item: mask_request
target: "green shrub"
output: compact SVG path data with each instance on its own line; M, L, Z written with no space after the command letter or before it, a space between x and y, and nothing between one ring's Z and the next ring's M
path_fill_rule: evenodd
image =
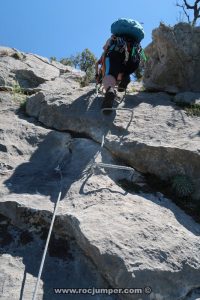
M81 80L81 87L86 86L95 79L95 64L97 60L95 56L89 49L86 49L81 52L82 53L77 53L74 57L74 54L67 58L63 58L60 62L65 65L69 65L75 68L77 68L85 72L86 75L84 79Z
M53 57L50 57L49 61L50 59L50 62L57 61L57 58L55 56L51 56Z
M185 110L188 115L193 116L200 116L200 104L190 104L181 102L177 102L176 105L177 105Z
M184 175L176 175L172 180L172 189L175 191L176 195L180 197L181 198L186 198L190 196L194 191L194 186L189 177L188 177Z
M12 57L18 60L23 60L23 54L19 52L16 52L12 54L11 57Z
M191 104L190 106L185 108L185 109L188 114L188 115L195 116L200 116L200 105L198 104Z
M19 107L23 109L24 111L25 109L26 102L27 96L25 94L18 81L15 81L12 87L12 93L14 97L14 100L21 106Z
M15 81L12 87L12 92L14 95L17 94L22 94L23 92L21 88L21 86L20 86L18 81Z

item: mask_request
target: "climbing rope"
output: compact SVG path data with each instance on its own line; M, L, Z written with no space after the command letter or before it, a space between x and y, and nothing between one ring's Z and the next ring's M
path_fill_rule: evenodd
M42 258L39 271L35 288L33 295L33 296L32 300L36 300L39 284L41 276L43 269L46 256L50 239L53 228L54 223L57 211L58 206L61 198L62 190L62 174L59 164L55 169L55 171L59 173L60 177L60 189L56 203L54 210L52 219L48 234L48 236L46 242L45 247Z
M98 99L99 91L98 84L96 82L96 96Z
M96 83L95 89L96 91L96 98L98 98L100 90L102 86L102 84Z

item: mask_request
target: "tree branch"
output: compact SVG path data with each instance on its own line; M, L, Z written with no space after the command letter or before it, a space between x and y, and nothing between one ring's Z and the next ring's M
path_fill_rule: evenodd
M187 3L187 0L183 0L185 5L187 9L194 9L195 7L195 5L193 5L193 6ZM196 0L195 2L196 4L196 1L200 2L198 1L200 0Z
M188 23L191 23L190 18L188 13L187 15L186 9L184 5L180 5L177 1L176 6L177 6L182 8L188 20ZM200 1L200 0L199 0L199 1Z
M199 13L200 7L198 7L198 2L199 4L200 0L196 0L195 2L194 15L193 26L195 26L196 22L199 17Z
M179 4L177 0L176 6L181 7L183 9L184 13L185 14L187 18L189 23L193 26L195 26L197 21L200 17L200 6L198 7L199 2L200 4L200 0L196 0L194 1L194 5L189 4L188 1L189 0L182 0L182 4ZM190 18L190 17L186 10L193 10L193 19L191 23Z

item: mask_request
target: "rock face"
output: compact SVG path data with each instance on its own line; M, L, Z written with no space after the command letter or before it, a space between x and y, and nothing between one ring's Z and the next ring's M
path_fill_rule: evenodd
M174 97L174 101L179 103L194 104L200 104L200 93L186 92L182 92L184 93L179 93Z
M0 78L0 89L10 88L12 90L17 83L23 91L31 91L38 87L41 84L55 79L63 75L63 74L70 73L70 77L76 80L80 79L84 76L84 72L75 71L75 70L68 66L65 66L57 62L50 63L48 59L32 54L28 54L18 51L14 49L4 47L0 47L0 67L1 71Z
M35 286L37 278L46 236L44 233L37 231L37 233L26 230L22 230L14 226L4 217L0 216L0 230L1 234L0 257L0 284L1 290L0 299L5 300L9 299L16 300L22 299L27 300L31 300ZM96 286L101 289L109 286L99 274L96 268L77 246L74 241L61 240L52 235L46 259L45 266L40 282L37 297L38 300L52 300L65 299L66 295L59 294L54 293L54 288L59 289L65 287L72 287L76 286L86 288L90 285ZM110 300L115 300L115 297L110 297L105 295L105 299ZM67 295L67 299L74 299L74 295ZM91 299L91 296L85 294L84 299Z
M84 133L88 135L101 144L102 135L105 135L105 145L111 152L124 160L139 171L145 173L150 173L158 176L163 179L167 179L179 175L186 175L190 177L194 183L195 187L195 193L194 197L200 198L200 139L199 133L200 123L200 119L187 116L185 112L177 107L171 100L170 96L164 93L142 93L131 95L126 97L126 101L117 106L123 108L129 108L131 111L118 111L110 117L103 117L100 111L102 97L96 98L95 90L86 88L79 92L75 92L70 97L54 95L42 91L28 98L27 105L27 113L35 117L45 125L58 130L69 130Z
M0 213L6 220L0 218L0 267L2 287L0 291L2 299L31 299L44 244L40 237L45 238L50 224L55 203L61 190L62 194L55 222L53 234L54 246L50 245L43 275L41 279L38 299L63 299L60 294L57 298L51 289L55 287L73 288L77 287L89 288L93 286L99 288L132 288L132 294L97 294L91 297L96 300L130 300L190 300L198 299L200 284L200 225L187 215L169 199L160 193L153 192L148 186L143 175L138 172L155 174L162 178L172 177L177 174L185 174L191 178L195 186L195 197L199 195L200 144L199 127L199 118L190 117L173 103L171 97L164 93L131 93L118 107L127 109L118 111L109 116L103 116L100 112L102 97L96 97L93 85L81 89L72 70L52 79L46 79L34 88L29 86L34 94L27 97L26 109L28 116L18 109L21 93L17 99L15 94L8 92L0 92ZM127 163L138 170L131 174L127 171L96 167L95 162L119 165ZM132 174L132 184L137 183L142 189L129 192L120 186L119 179L129 179ZM59 260L60 250L54 251L61 241L63 263ZM103 134L105 138L104 148L101 144ZM40 58L38 62L43 65L45 59ZM84 299L91 299L90 295L84 295ZM75 295L66 295L71 300ZM2 64L3 72L7 64ZM133 287L138 289L134 294ZM76 298L81 299L82 295Z
M152 36L153 41L146 49L146 53L149 58L148 62L146 64L144 76L144 84L148 90L165 91L174 93L187 91L200 92L200 79L199 75L200 65L200 27L192 27L186 23L179 23L173 27L169 27L162 24L158 28L153 31Z

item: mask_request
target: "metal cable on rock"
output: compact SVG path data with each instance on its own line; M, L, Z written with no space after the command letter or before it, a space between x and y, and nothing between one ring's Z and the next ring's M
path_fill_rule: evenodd
M56 203L54 210L53 215L51 222L50 228L49 229L48 236L46 241L45 248L43 253L42 260L41 262L39 271L35 288L33 295L33 296L32 300L36 300L39 284L39 283L43 269L46 256L50 239L53 228L54 223L58 206L61 198L62 190L62 173L60 168L59 165L58 166L55 170L55 171L59 172L60 178L60 182L61 184L60 189Z

